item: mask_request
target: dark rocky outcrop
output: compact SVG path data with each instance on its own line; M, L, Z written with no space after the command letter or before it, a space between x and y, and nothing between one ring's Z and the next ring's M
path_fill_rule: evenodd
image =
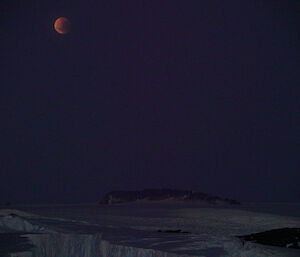
M183 231L180 229L176 229L178 230L163 230L165 231L161 230L157 230L157 232L164 233L179 233L186 234L191 232Z
M150 201L156 201L171 200L189 202L203 202L213 204L221 203L230 204L241 204L235 200L227 199L223 199L219 197L206 194L201 192L197 192L188 190L158 189L146 189L141 191L114 191L107 193L104 197L100 202L102 204L114 204L121 203L134 202L139 200Z
M237 237L243 242L248 241L265 245L275 246L287 248L291 248L300 249L300 228L283 228L279 229L275 229L263 232L247 235Z

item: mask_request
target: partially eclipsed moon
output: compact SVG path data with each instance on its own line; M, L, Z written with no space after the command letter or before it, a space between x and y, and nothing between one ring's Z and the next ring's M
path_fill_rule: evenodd
M57 32L61 34L68 34L66 33L70 32L71 28L71 23L68 19L64 17L61 17L57 19L54 24L54 27Z

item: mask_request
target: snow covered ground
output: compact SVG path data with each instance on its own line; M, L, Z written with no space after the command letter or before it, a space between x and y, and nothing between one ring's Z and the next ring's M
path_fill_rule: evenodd
M267 214L259 208L242 206L238 208L218 207L213 207L199 205L157 204L128 204L113 206L87 205L62 206L17 206L18 211L12 210L0 210L0 256L15 257L113 257L196 257L292 257L300 256L300 250L264 246L251 243L242 244L235 236L264 231L271 229L287 227L300 227L300 218L297 214L293 216L278 215L278 205L274 210L270 207ZM190 233L162 233L157 230L177 230L177 228ZM280 213L284 214L283 206Z

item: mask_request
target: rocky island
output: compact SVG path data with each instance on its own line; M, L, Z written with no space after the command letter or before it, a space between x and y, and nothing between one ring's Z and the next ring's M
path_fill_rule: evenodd
M234 204L232 205L240 204L238 201L225 198L224 199L220 197L206 194L205 193L188 190L164 189L147 189L140 191L114 191L107 193L99 203L102 204L117 204L124 203L141 201L146 202L146 201L150 202L167 201L192 202L199 202L213 204Z

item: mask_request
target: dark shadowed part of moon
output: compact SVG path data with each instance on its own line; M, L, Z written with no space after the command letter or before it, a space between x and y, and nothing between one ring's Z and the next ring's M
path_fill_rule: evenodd
M64 17L59 17L61 18L58 18L55 22L54 26L56 31L61 34L66 34L70 32L71 28L71 23L68 19Z

